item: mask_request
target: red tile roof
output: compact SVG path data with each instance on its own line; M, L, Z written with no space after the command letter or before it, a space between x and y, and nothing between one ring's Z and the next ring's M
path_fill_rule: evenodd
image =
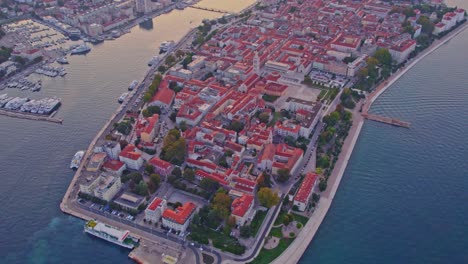
M175 222L182 225L187 221L194 212L196 208L196 207L195 203L189 202L181 206L175 209L177 210L166 209L163 213L162 217L170 221Z
M122 162L118 160L110 160L106 162L105 162L103 166L104 168L108 170L117 171L122 168L125 164Z
M310 173L307 173L304 179L301 184L301 185L294 198L294 200L299 202L306 203L311 193L315 183L318 176L316 173L308 172Z
M148 162L152 165L156 167L160 168L164 170L166 170L172 166L172 164L166 161L160 159L156 157L154 157Z
M119 155L121 157L127 158L133 160L138 160L141 156L141 154L140 154L135 151L136 149L134 145L133 144L129 144L123 149Z
M163 201L162 199L157 197L158 198L155 198L147 208L149 210L153 211L160 206Z
M254 198L253 196L248 194L244 194L242 197L238 198L237 198L233 201L231 206L232 210L232 214L236 216L242 217L246 214L248 210L251 206L254 200Z
M167 105L170 105L175 96L175 92L168 88L164 87L158 91L153 97L151 101L151 102L155 102L158 101L163 103Z

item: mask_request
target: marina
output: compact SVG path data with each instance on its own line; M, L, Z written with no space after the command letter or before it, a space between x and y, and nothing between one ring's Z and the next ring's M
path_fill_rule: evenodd
M61 123L64 121L61 119L53 118L57 110L61 104L61 100L57 98L30 99L26 97L10 97L6 94L2 94L0 97L0 114L7 116L35 120L48 121L57 123Z

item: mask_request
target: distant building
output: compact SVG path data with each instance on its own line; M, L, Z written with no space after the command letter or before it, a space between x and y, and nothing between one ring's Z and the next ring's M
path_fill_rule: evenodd
M162 176L169 176L173 169L173 165L170 163L166 161L160 159L156 157L153 157L149 162L153 167L155 172Z
M119 197L114 200L115 203L128 210L132 210L136 211L139 207L145 203L146 199L145 197L141 196L128 192L123 192Z

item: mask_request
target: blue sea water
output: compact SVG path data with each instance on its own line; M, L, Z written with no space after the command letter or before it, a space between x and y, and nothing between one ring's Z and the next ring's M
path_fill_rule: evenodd
M382 264L394 263L468 263L468 106L468 29L417 64L382 95L371 108L371 112L401 119L412 123L410 129L399 128L370 121L366 121L332 205L316 236L299 263L329 264L338 263Z

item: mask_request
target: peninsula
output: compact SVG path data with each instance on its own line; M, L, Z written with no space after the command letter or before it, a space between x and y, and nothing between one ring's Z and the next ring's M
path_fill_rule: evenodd
M411 5L411 1L399 1L393 4L371 0L361 2L308 0L284 2L264 0L238 14L228 14L216 20L206 20L177 43L168 45L166 52L152 65L145 78L129 95L91 143L60 205L62 212L90 221L87 227L100 227L103 222L123 234L121 239L112 239L122 246L129 233L137 246L128 256L140 263L168 262L177 263L295 263L299 260L329 209L363 124L365 118L409 128L409 122L368 114L369 107L380 94L419 60L465 28L466 10L433 4Z

